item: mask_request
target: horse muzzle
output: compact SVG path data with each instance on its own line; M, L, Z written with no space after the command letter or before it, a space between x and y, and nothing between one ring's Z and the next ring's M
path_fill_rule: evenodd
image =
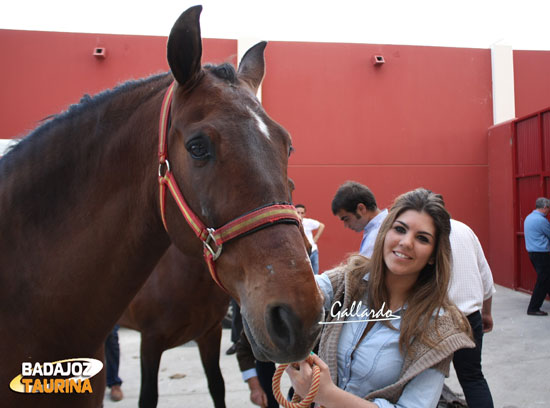
M318 319L314 324L310 325L305 324L298 316L291 307L285 304L274 303L267 306L264 321L268 338L268 342L258 341L258 340L245 318L243 318L243 327L252 347L256 359L263 361L271 361L279 363L286 363L300 361L306 358L317 343L322 327L318 322L322 320L323 315L320 309Z

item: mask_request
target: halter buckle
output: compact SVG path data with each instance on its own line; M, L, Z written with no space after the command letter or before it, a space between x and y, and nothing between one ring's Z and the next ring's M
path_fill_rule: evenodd
M159 178L163 177L170 172L170 165L168 160L167 159L165 160L160 162L159 165L158 170L158 174ZM165 171L163 175L162 170L163 166L166 166L166 170Z
M221 244L217 246L217 250L215 252L212 248L209 243L211 240L214 244L215 242L215 238L213 234L216 231L212 228L207 228L206 230L208 231L208 235L204 241L203 240L203 245L206 250L212 255L212 260L214 261L218 259L222 252L222 249L223 245Z

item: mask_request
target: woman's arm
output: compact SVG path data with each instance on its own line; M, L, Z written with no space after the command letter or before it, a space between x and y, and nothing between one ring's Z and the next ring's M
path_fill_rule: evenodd
M368 401L337 387L332 381L328 367L325 362L316 355L312 355L314 364L319 366L321 375L320 380L320 386L315 401L326 408L340 408L344 406L348 408L432 408L436 407L443 387L444 375L436 369L428 369L418 375L408 383L397 403L393 404L384 399L376 399L372 402ZM303 398L309 391L313 376L313 369L309 363L302 361L297 369L290 364L286 371L297 394Z

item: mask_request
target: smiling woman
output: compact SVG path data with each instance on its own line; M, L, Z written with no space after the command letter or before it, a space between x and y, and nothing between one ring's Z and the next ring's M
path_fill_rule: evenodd
M433 265L434 261L433 251L434 252L436 229L433 220L428 214L414 210L407 210L398 217L388 231L384 242L383 253L388 275L385 279L403 279L407 277L413 284L423 268L426 264Z
M436 407L453 353L458 349L475 346L469 335L469 324L458 309L448 300L447 291L450 275L450 217L440 196L424 189L418 189L399 196L380 229L371 260L360 256L352 256L346 264L316 277L317 281L325 296L325 308L331 312L324 327L320 345L320 357L312 356L313 361L321 370L320 387L315 401L327 408L345 406L383 407L408 406ZM299 370L289 365L287 371L298 395L305 396L312 380L312 368L308 362L301 362ZM388 307L396 319L380 319L375 317ZM335 313L334 305L342 311L357 309L353 313ZM369 320L363 316L375 316Z

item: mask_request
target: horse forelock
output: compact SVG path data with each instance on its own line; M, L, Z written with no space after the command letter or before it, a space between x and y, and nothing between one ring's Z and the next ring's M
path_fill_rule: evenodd
M204 69L210 72L215 76L220 79L225 80L232 84L237 84L237 74L232 64L226 63L221 64L217 65L212 64L208 64L204 65Z

